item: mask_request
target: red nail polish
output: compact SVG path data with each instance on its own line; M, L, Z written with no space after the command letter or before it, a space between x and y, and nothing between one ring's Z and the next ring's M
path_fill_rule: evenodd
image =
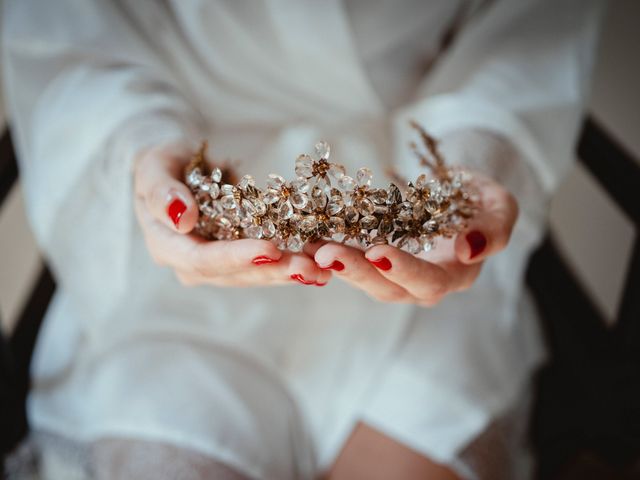
M392 265L388 258L384 257L374 260L369 260L373 265L380 269L384 271L387 271L391 269Z
M316 281L315 286L322 287L328 284L326 283L328 282L323 283L317 282Z
M252 263L256 265L260 265L274 263L278 262L278 260L270 258L270 257L262 255L263 256L258 256L253 259Z
M344 270L345 267L343 263L337 260L334 260L330 265L326 266L319 266L320 269L326 270L331 269L331 270L340 271Z
M482 233L478 231L473 231L467 234L466 238L471 250L470 259L472 259L483 252L485 250L487 243L486 237Z
M314 285L315 283L316 282L311 282L304 279L304 277L300 274L291 274L290 278L299 282L305 285Z
M187 208L184 202L176 197L169 205L167 209L167 213L173 222L176 228L178 228L180 220Z

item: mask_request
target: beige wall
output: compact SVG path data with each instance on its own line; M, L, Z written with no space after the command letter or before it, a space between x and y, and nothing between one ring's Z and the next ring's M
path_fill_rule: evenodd
M635 233L631 224L599 190L596 183L585 170L577 165L552 203L551 226L565 254L586 287L608 318L614 318L618 305L623 279ZM600 51L595 71L591 109L599 120L609 129L640 159L640 104L638 90L640 86L640 30L636 27L640 16L640 0L612 0L604 26ZM0 213L0 316L5 323L14 318L23 303L23 292L27 291L37 271L38 259L35 247L24 218L24 206L19 189L14 190Z

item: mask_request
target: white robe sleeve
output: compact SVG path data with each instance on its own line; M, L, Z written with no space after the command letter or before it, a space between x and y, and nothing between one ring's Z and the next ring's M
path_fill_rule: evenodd
M539 217L541 212L533 213L536 198L546 201L568 170L573 158L572 151L582 116L593 59L602 3L598 0L495 0L473 17L461 31L450 49L438 60L433 70L423 82L417 100L397 113L394 119L395 153L403 171L414 173L417 167L416 160L407 153L406 144L415 136L408 126L408 119L416 119L437 137L443 138L442 149L451 149L446 156L452 163L469 164L497 173L505 167L504 161L490 167L490 158L481 158L482 152L474 151L479 144L477 135L467 148L453 145L460 132L481 130L492 134L494 146L496 137L506 141L518 152L511 160L513 169L521 169L520 180L506 182L524 206L524 214ZM530 196L521 192L522 178L531 177L524 189ZM481 148L489 154L495 147Z
M11 128L19 156L21 181L27 198L28 213L38 240L54 269L63 288L76 291L74 297L108 305L120 292L96 292L87 286L98 285L108 276L111 285L117 284L124 290L124 274L134 226L130 165L133 155L145 146L178 140L195 141L204 137L201 117L176 87L176 79L155 45L147 39L143 22L154 22L166 12L158 2L144 2L134 7L126 2L82 1L10 0L5 2L3 16L3 74ZM96 255L111 258L108 271L97 271L92 260ZM157 29L167 26L158 21Z

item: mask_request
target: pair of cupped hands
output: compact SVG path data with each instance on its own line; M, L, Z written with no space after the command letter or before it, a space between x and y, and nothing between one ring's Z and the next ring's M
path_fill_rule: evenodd
M248 239L225 241L208 241L192 233L198 218L198 207L189 189L181 180L185 166L192 153L186 146L175 144L146 149L136 156L134 168L135 211L152 259L158 264L172 268L180 281L187 286L208 285L227 287L270 286L296 283L312 286L325 286L335 275L378 301L433 306L449 293L467 290L478 277L483 261L506 247L518 214L517 203L512 194L490 177L474 172L473 181L480 194L480 209L469 222L467 229L452 239L439 239L437 248L425 254L413 255L390 245L376 245L365 251L333 242L322 242L306 245L302 253L282 252L271 241Z

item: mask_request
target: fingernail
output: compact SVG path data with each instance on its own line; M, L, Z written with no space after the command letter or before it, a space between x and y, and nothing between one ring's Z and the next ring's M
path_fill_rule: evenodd
M384 257L374 260L368 259L370 263L371 263L378 268L382 270L387 271L391 269L392 265L388 258Z
M304 277L300 274L292 274L291 273L290 278L299 282L305 285L314 285L315 283L316 282L311 282L304 279Z
M277 261L279 260L271 258L267 256L262 255L255 257L252 261L252 263L256 265L260 265L279 262Z
M315 286L322 287L328 284L326 283L328 282L323 283L317 282L316 281Z
M468 243L470 247L471 252L470 259L472 259L483 252L485 250L487 243L486 237L482 233L478 231L473 231L468 233L466 237Z
M168 214L174 224L176 228L178 228L180 220L187 208L184 202L176 197L169 205L167 209Z
M326 266L319 266L320 269L327 270L332 269L330 270L340 271L344 270L345 267L343 263L337 260L334 260L330 265Z

